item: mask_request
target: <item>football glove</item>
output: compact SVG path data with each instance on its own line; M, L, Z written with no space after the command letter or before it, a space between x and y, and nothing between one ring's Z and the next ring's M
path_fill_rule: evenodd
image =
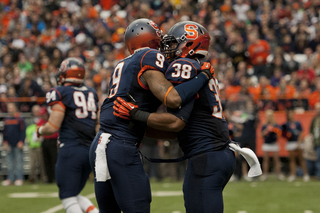
M123 99L119 97L116 97L118 98L114 101L114 105L113 107L114 111L113 114L118 117L125 119L130 120L131 116L134 112L134 111L138 110L138 106L132 103L128 102L127 102Z
M114 105L113 107L114 111L113 113L114 115L123 119L130 120L130 119L147 123L148 118L150 114L150 113L143 111L139 110L137 105L134 104L126 101L120 97L116 97L118 98L114 101Z
M209 62L202 62L201 65L201 72L205 73L209 78L210 80L215 74L214 75L214 70L213 68Z

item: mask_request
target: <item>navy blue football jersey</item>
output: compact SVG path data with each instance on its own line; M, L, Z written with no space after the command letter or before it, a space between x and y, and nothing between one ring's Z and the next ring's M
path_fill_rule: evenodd
M261 132L262 132L267 129L269 130L268 134L264 136L264 143L269 144L271 144L277 142L278 136L278 132L282 131L280 130L280 126L276 124L264 124L262 127Z
M104 101L103 105L101 106L100 121L100 130L110 134L117 139L123 139L133 141L141 141L145 131L146 125L135 122L135 123L116 117L113 113L113 103L116 98L120 97L127 101L131 101L126 94L130 94L134 98L136 103L141 110L149 112L155 112L161 103L152 93L142 80L141 75L147 70L156 70L163 73L167 70L168 64L166 57L160 52L154 49L147 48L143 48L118 63L113 72L109 88L109 96Z
M98 107L98 97L94 89L90 87L84 86L60 86L58 87L53 87L46 95L46 101L49 106L56 104L61 104L65 109L65 114L64 119L59 130L59 138L60 142L66 145L70 145L83 144L89 146L93 140L95 136L96 132L95 131L97 115Z
M167 111L186 121L187 123L185 127L178 135L180 146L187 156L196 154L202 152L221 149L223 147L229 142L229 131L225 120L222 114L222 108L219 93L218 82L214 76L208 83L200 89L193 105L192 111L187 116L186 111L182 109L186 107L190 108L189 104L185 105L180 111L170 110ZM196 76L201 70L200 64L194 60L186 58L181 58L176 60L170 64L166 73L166 78L174 84L186 82Z
M291 122L288 121L283 125L282 130L283 131L287 133L285 136L286 137L288 141L297 141L302 131L303 130L301 125L299 121Z

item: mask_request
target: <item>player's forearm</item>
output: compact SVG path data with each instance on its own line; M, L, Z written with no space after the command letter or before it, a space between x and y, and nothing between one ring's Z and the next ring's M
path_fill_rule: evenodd
M40 127L39 126L38 133L41 135L51 135L55 133L59 130L59 127L56 126L50 122L47 122L46 124Z
M178 132L182 130L184 128L185 124L184 122L175 116L169 113L151 113L149 117L147 122L148 126L153 128L156 129L165 131Z

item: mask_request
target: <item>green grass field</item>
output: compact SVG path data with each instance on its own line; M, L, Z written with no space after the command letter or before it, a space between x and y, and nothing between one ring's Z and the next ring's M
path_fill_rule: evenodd
M264 182L246 182L242 181L229 183L225 189L224 193L225 213L320 213L320 181L314 180L307 182L303 182L299 180L290 183L278 181L273 177ZM55 184L42 184L34 185L26 183L22 187L14 186L8 186L6 187L0 186L0 213L60 213L65 212L62 207L57 195L58 190ZM175 182L167 181L159 182L151 181L153 196L151 207L151 213L184 213L183 199L181 190L182 186L182 182ZM96 204L93 188L93 184L90 180L81 194L88 197Z

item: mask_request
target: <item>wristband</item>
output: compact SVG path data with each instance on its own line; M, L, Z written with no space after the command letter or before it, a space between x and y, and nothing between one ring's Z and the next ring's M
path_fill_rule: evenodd
M148 118L149 117L151 113L143 111L140 110L135 108L136 109L134 109L130 111L130 115L133 120L139 121L144 123L147 124Z
M40 126L38 130L39 135L42 135L43 126Z

